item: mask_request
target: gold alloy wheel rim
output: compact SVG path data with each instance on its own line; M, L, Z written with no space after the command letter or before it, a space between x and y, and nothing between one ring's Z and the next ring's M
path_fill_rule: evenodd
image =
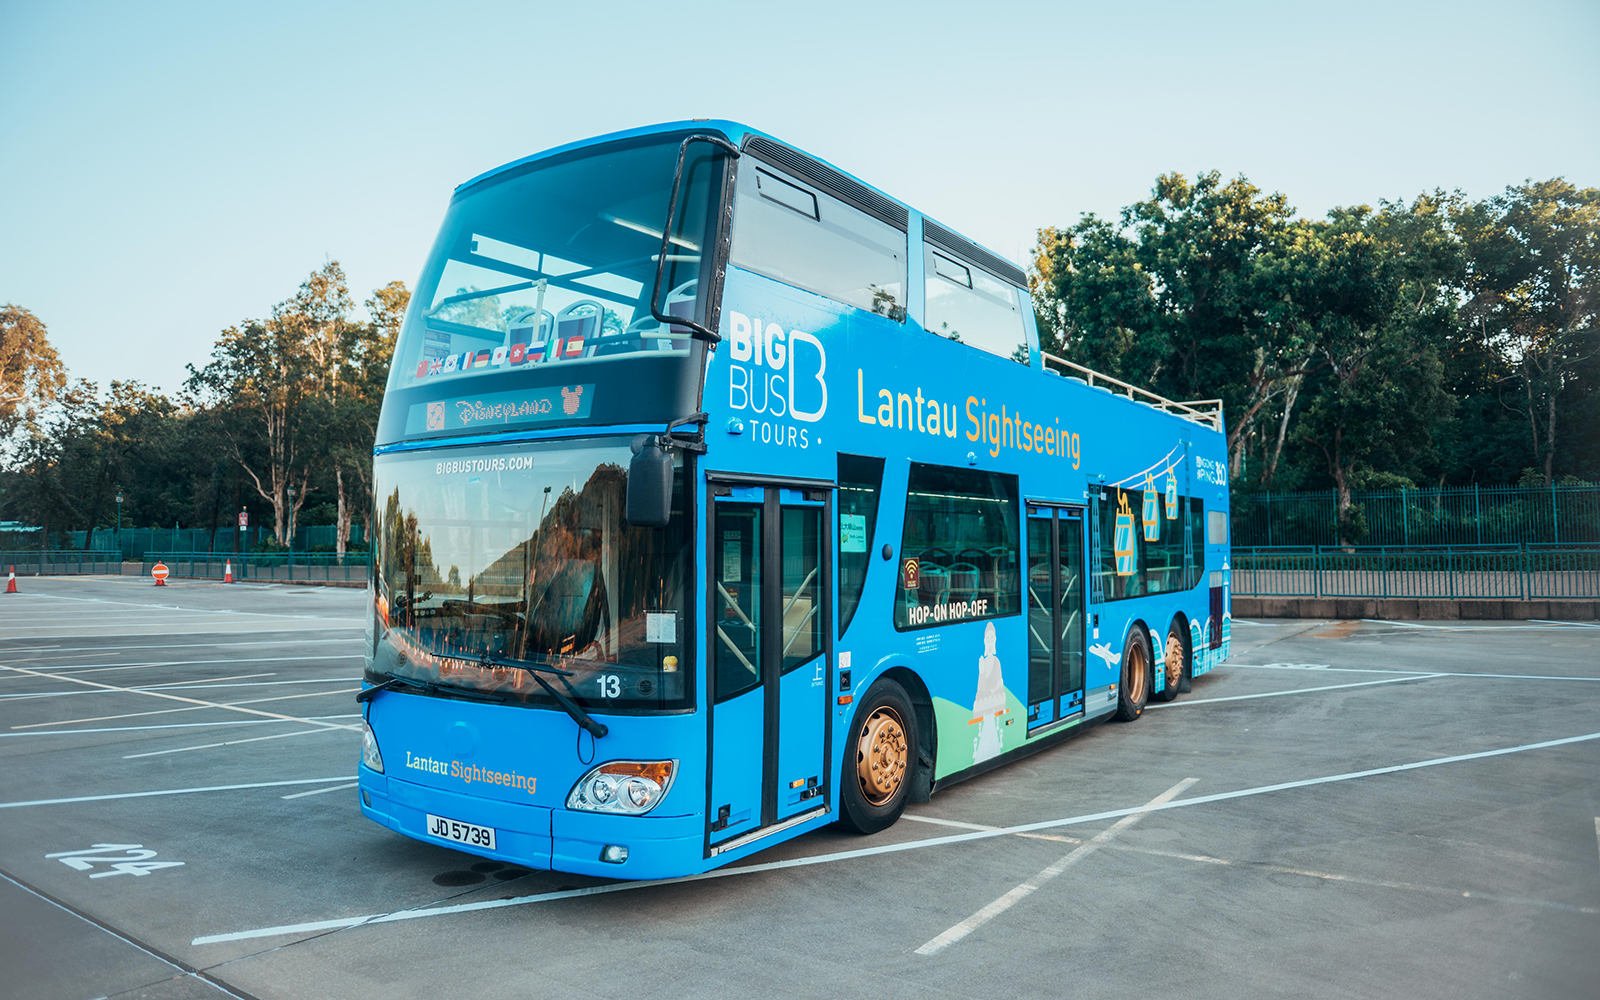
M1131 640L1128 662L1128 676L1126 680L1129 701L1136 706L1144 700L1147 673L1143 645L1135 640Z
M1182 637L1175 631L1169 634L1167 649L1165 655L1166 684L1167 690L1175 689L1181 682L1185 650Z
M892 799L904 781L908 760L908 746L903 724L897 713L889 706L880 706L871 714L862 727L858 742L858 779L865 798L874 806L883 805Z

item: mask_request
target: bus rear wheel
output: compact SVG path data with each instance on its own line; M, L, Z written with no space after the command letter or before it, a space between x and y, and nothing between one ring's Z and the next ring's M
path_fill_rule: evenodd
M1164 674L1164 689L1152 695L1153 699L1160 702L1169 702L1176 699L1184 676L1186 660L1186 645L1184 632L1180 630L1178 621L1174 621L1168 635L1162 666Z
M1121 675L1118 696L1118 705L1115 717L1118 721L1133 721L1141 716L1147 702L1151 685L1151 657L1148 639L1141 627L1135 627L1130 633L1123 652Z
M840 824L857 833L872 834L890 826L900 817L910 796L912 769L917 761L918 738L914 708L903 687L891 679L881 678L869 689L855 713L852 729L852 746L845 759L841 785Z

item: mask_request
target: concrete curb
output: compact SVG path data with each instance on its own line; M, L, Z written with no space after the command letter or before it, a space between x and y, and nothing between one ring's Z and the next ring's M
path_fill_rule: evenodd
M1245 618L1315 618L1347 620L1365 618L1400 620L1544 620L1587 621L1600 620L1600 602L1592 600L1527 600L1466 599L1456 600L1413 599L1295 598L1233 596L1231 604L1232 615Z

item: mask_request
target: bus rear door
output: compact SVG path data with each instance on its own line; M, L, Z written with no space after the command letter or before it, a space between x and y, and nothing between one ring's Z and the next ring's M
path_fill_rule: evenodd
M827 806L828 703L832 675L829 656L831 629L830 490L711 482L708 510L709 702L708 852L711 856L809 818Z

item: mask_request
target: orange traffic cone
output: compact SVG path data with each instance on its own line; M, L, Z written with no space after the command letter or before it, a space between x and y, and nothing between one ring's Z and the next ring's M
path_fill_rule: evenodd
M14 564L10 567L10 571L6 591L6 593L19 593L16 583Z
M158 560L152 570L152 575L154 578L154 586L166 586L165 581L170 572L167 566L162 562Z
M224 583L231 583L235 582L231 567L231 559L226 561Z

